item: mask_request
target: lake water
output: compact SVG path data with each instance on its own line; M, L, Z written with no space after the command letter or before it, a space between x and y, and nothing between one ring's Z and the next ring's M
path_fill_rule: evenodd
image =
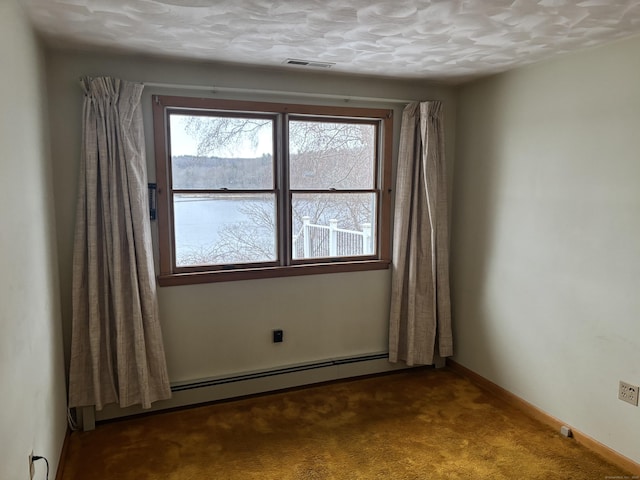
M221 239L221 234L235 228L235 236L231 236L232 248L237 251L241 243L243 232L241 228L237 232L237 226L242 223L249 224L245 229L249 243L254 242L272 252L271 258L266 258L266 254L260 258L234 259L231 263L237 263L245 261L270 261L275 259L275 232L267 228L254 228L258 224L246 211L271 212L272 224L275 223L275 201L271 195L265 195L258 200L254 198L222 198L220 194L213 198L209 197L181 196L176 195L174 204L176 257L180 266L185 266L211 262L203 253L211 250ZM362 238L354 239L352 234L341 233L336 241L340 243L337 253L338 256L363 255ZM327 239L323 240L317 235L328 235L328 231L321 229L326 227L316 227L315 241L328 244ZM311 257L326 256L330 253L324 250L326 246L310 254ZM302 246L302 239L299 239L294 258L303 257ZM228 246L224 248L229 249L229 235L225 235ZM227 259L218 261L222 263L229 263Z
M196 198L191 197L178 199L174 203L175 231L176 255L180 263L182 257L190 252L207 251L220 240L220 232L242 222L247 223L253 222L247 214L245 210L257 207L265 211L275 211L273 201L259 201L235 198L227 199ZM272 239L274 235L269 235L266 240ZM253 228L251 234L255 236L256 232ZM275 246L275 240L272 241Z
M204 245L215 243L219 237L218 233L223 227L248 220L242 209L252 204L268 206L268 202L254 202L246 200L228 199L190 199L188 200L179 200L174 203L175 229L176 241L177 245Z

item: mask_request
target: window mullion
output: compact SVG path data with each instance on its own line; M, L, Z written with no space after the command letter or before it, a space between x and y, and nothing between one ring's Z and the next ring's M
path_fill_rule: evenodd
M290 265L292 256L291 251L292 224L291 219L291 201L289 185L289 153L288 114L284 113L278 116L275 144L276 152L277 183L276 188L278 199L278 250L281 265Z

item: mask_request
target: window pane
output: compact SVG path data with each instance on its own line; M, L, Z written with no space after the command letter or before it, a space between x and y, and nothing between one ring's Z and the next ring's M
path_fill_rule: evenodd
M273 179L273 123L271 119L170 114L170 137L173 189L272 189L274 184Z
M375 182L375 163L376 126L371 124L345 123L337 123L295 120L289 122L290 156L290 185L292 189L373 189Z
M293 259L370 255L374 255L376 251L376 195L372 193L325 193L320 194L292 194L293 225L292 254Z
M176 266L181 267L204 265L218 265L276 261L276 202L274 194L209 194L205 195L191 194L175 194L174 198L175 238Z

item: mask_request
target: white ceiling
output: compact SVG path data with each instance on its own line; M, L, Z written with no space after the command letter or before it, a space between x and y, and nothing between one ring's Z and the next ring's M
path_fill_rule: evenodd
M94 50L130 52L173 57L280 67L287 58L336 63L331 71L382 76L425 79L455 83L531 63L560 54L640 33L640 0L96 0L22 0L36 29L50 45Z

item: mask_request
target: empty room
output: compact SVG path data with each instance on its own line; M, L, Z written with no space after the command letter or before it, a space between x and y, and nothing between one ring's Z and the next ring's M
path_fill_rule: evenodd
M0 399L0 480L105 479L566 479L640 478L640 4L634 0L369 0L3 0L0 4L0 146L0 220L0 379L6 387Z

